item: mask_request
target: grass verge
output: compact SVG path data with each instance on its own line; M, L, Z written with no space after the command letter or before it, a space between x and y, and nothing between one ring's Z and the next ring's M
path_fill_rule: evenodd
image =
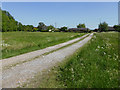
M13 64L9 66L3 67L4 70L8 69L12 67L14 67L19 64L22 64L26 62L34 60L41 57L45 55L47 55L54 52L69 46L82 40L89 36L89 33L87 36L79 40L74 42L62 47L57 49L43 54L30 59L23 61L21 61L17 63Z
M29 52L45 48L51 46L59 44L75 38L85 35L85 33L69 33L57 32L51 33L53 32L5 32L3 33L2 34L2 57L3 59L6 58L18 55Z
M118 33L114 33L114 32L112 33L96 33L92 39L85 45L77 51L71 56L65 60L63 61L65 62L60 63L55 67L49 70L47 70L38 74L33 80L31 84L28 84L28 87L48 88L117 88L119 87L118 78L119 78L118 71L118 67L119 69L118 63L120 62L118 58Z
M106 88L117 88L119 87L118 80L119 75L118 74L118 70L119 66L118 65L119 61L118 56L118 33L97 33L91 40L88 45L87 43L76 55L72 56L66 64L66 65L60 68L59 71L60 72L57 78L65 87L70 88Z

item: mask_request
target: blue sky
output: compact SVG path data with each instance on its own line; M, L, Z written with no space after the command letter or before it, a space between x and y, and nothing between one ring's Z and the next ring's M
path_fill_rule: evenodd
M26 24L37 26L39 22L43 22L47 25L55 25L55 21L57 26L58 27L66 26L70 28L75 27L76 27L77 24L81 23L85 23L88 28L92 29L97 28L99 23L105 21L111 26L117 24L118 24L118 3L116 2L3 2L2 5L2 9L5 10L9 11L12 16L14 16L15 19L23 24L28 25Z

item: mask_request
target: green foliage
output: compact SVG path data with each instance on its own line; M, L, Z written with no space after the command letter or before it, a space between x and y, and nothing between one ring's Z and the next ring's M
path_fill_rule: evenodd
M42 22L40 22L38 26L39 31L44 31L45 30L46 32L47 26Z
M114 27L116 31L120 32L120 25L114 25Z
M67 32L68 28L64 26L65 27L61 27L59 30L63 32Z
M0 7L0 33L2 30L2 11Z
M22 31L23 30L23 26L19 21L18 26L17 30L19 31Z
M38 31L38 28L34 27L33 30L34 32Z
M49 30L54 31L55 30L54 26L51 25L47 27L48 32Z
M14 16L11 16L9 12L0 10L1 13L2 11L2 30L3 32L12 31L33 31L33 25L22 25L21 23L16 21L13 17Z
M45 29L44 31L42 28L41 32L49 32L49 30Z
M85 24L80 24L76 26L78 27L76 28L86 28Z
M9 13L10 12L4 11L2 11L2 30L3 32L8 31L17 31L17 27L19 26L17 26L18 22L16 21L15 20Z
M60 32L59 28L55 28L54 32Z
M101 32L105 31L104 32L108 31L108 24L105 22L101 23L99 25L99 31Z

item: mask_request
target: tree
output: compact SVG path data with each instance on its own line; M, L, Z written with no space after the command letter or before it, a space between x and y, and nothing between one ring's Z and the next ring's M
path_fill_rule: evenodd
M16 21L15 20L10 14L10 13L6 11L2 11L2 30L3 32L10 31L17 31L18 25L17 27L18 22Z
M2 30L2 11L0 7L0 33Z
M33 31L33 25L22 25L20 22L16 21L13 17L13 16L10 15L10 13L6 11L4 11L0 9L0 14L2 13L2 15L0 15L0 16L2 16L2 20L1 21L2 21L2 30L3 32L7 32L7 31ZM0 22L0 25L1 25L1 22ZM0 19L1 19L1 18Z
M47 29L46 25L42 22L40 22L38 26L39 31L41 31Z
M54 32L60 32L60 29L59 28L55 28Z
M104 31L104 32L108 31L108 24L105 22L101 23L99 25L99 30L100 32Z
M120 25L114 25L114 27L113 27L116 31L120 32Z
M33 31L37 32L35 31L38 31L38 28L34 27L33 30Z
M17 30L19 31L22 31L23 30L23 26L19 21L18 26Z
M54 26L51 25L47 27L47 31L51 30L52 31L55 29Z
M65 27L61 27L59 30L63 32L67 32L67 30L68 28L64 26Z
M86 28L85 24L80 24L76 26L78 27L76 28Z
M24 25L24 31L33 31L33 27L34 29L33 25Z

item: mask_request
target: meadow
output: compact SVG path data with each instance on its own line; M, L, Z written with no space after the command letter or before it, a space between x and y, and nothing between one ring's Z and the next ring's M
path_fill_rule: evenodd
M67 41L81 36L85 34L83 33L72 33L56 32L3 32L2 35L2 43L1 41L2 45L1 43L2 47L2 57L3 59L6 58L18 55L29 52L45 48L51 46L62 43Z
M33 86L31 84L31 88L32 87L36 85L40 88L118 88L119 86L119 77L118 73L119 67L119 62L120 62L118 53L120 53L119 51L118 44L118 39L120 42L120 40L118 37L118 33L116 32L105 32L101 33L95 33L92 39L85 45L77 51L73 55L69 57L57 66L52 68L51 70L47 71L47 74L44 74L42 78L38 79L40 75L36 76L37 79L32 82Z
M118 76L119 78L118 71L118 67L119 69L118 62L119 64L118 53L118 33L114 33L113 32L109 33L96 33L90 42L82 48L71 57L65 66L60 68L60 72L58 76L58 80L62 82L63 86L70 88L75 88L73 87L80 88L116 88L120 87L118 81L119 83Z

